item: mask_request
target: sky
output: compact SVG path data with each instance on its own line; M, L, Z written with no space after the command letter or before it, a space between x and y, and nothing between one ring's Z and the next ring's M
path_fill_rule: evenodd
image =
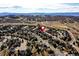
M0 13L6 12L13 13L54 13L67 12L79 12L79 3L77 2L78 3L74 2L77 0L71 0L75 3L68 3L70 2L67 0L68 2L67 2L63 0L0 0Z

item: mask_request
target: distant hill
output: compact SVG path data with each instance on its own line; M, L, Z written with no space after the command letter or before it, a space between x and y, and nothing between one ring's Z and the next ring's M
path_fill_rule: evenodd
M31 16L31 15L35 16L38 15L43 16L47 15L52 16L79 16L79 12L75 12L71 13L72 12L66 13L11 13L3 12L5 13L0 13L0 16L12 16L10 15L14 16L18 16L22 15L27 16L27 15Z
M8 13L4 12L6 13L0 13L0 23L4 23L8 22L13 23L14 22L15 23L22 22L33 21L37 21L35 20L40 21L56 21L67 22L71 22L71 23L75 21L79 22L79 13L75 12L77 13Z

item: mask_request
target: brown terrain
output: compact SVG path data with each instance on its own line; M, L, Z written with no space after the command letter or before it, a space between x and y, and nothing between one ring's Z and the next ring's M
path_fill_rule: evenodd
M34 16L36 17L31 16L25 17L21 16L23 17L17 16L19 17L1 17L0 19L1 23L0 24L0 55L3 56L13 56L11 55L16 56L79 56L79 23L77 19L79 18L77 17L62 17L64 16L60 17L59 16L57 17L58 16L53 17L47 16L46 17L36 16L38 17ZM46 32L45 30L45 32L41 32L40 29L40 25L46 26L45 27ZM50 20L50 21L47 20L51 19Z

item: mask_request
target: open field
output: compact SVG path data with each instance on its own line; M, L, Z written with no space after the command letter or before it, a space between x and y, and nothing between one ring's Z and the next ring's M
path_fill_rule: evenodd
M48 27L60 29L67 30L71 31L75 36L78 35L79 35L79 22L69 23L62 23L59 21L52 21L48 22L43 22L42 24Z
M0 56L79 56L79 21L79 17L67 16L4 16L2 17L1 15L0 20ZM44 26L45 27L44 31L41 31L41 26Z
M32 56L30 55L35 56L48 56L53 55L51 56L56 56L61 55L59 56L64 56L68 55L67 56L71 55L72 57L72 55L79 56L79 32L78 33L79 29L79 26L77 22L73 23L62 23L58 21L46 21L44 22L40 22L32 23L31 21L31 24L27 23L0 23L0 55L3 56L3 55L8 56L8 55L11 56L11 55L18 56ZM40 28L39 30L40 25L44 25L45 26L47 30L44 32L40 32Z

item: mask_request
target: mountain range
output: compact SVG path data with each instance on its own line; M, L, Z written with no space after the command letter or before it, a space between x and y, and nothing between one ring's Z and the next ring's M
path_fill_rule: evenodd
M79 12L74 12L62 13L12 13L2 12L4 13L0 13L0 16L10 16L11 15L18 16L22 15L26 16L30 15L29 16L33 15L34 16L38 15L43 16L47 15L52 16L79 16Z

